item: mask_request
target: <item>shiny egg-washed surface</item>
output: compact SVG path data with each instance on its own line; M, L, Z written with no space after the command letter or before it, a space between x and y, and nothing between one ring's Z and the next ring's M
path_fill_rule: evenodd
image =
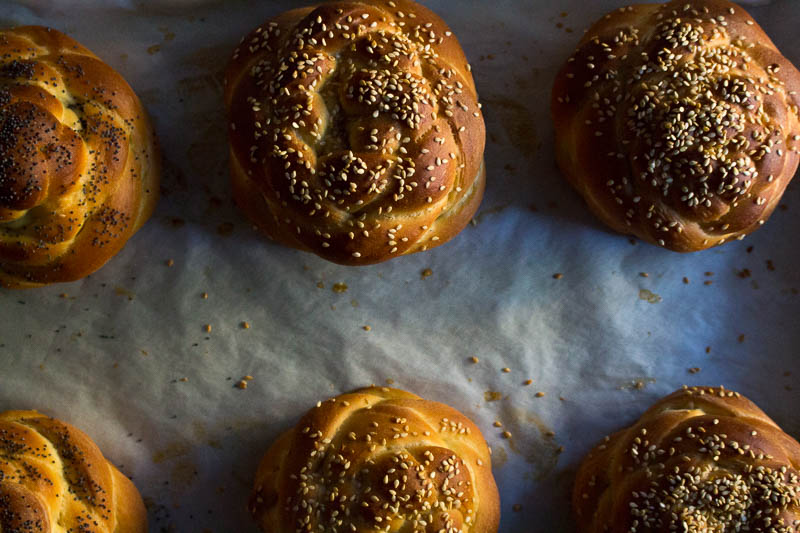
M491 454L479 429L456 409L400 390L374 387L338 396L319 403L303 417L294 429L286 433L274 443L263 459L256 476L250 510L265 533L301 533L311 531L368 533L374 531L390 533L425 533L431 531L446 531L450 533L496 533L500 519L498 491L491 473Z
M557 77L553 91L552 112L556 128L558 161L562 171L602 221L621 233L632 234L654 244L682 252L701 250L743 237L762 226L776 208L800 161L800 74L744 9L728 0L677 0L661 4L641 4L614 10L591 27Z
M114 256L152 213L158 196L159 162L153 132L139 100L119 74L84 47L59 31L42 27L22 27L0 31L0 284L14 288L34 287L51 283L73 281L94 272Z
M104 458L101 452L88 436L70 425L32 411L9 411L0 414L0 531L13 533L144 533L147 529L146 511L140 495L132 483Z
M234 53L226 75L226 101L229 112L234 195L251 220L274 240L311 252L338 263L360 265L374 263L441 245L463 229L479 206L484 186L483 153L486 133L471 70L455 35L438 16L415 2L405 1L337 2L282 13L245 37Z
M687 387L657 402L634 425L608 437L587 456L578 472L573 495L573 503L581 533L630 533L682 531L688 533L726 532L735 533L796 533L800 527L800 444L784 432L758 407L740 394L723 388Z

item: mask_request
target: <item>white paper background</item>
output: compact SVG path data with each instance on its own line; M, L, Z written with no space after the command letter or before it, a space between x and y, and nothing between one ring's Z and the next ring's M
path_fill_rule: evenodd
M599 438L636 418L650 403L683 384L724 384L752 397L791 434L799 435L796 346L800 343L798 248L800 185L793 183L768 226L746 240L698 254L679 255L606 232L557 173L553 160L548 94L556 70L574 49L582 30L618 1L426 1L448 20L472 60L488 123L488 190L476 223L451 243L434 251L367 268L345 268L263 241L235 209L229 195L224 115L221 102L221 71L239 38L266 18L299 3L291 1L31 1L1 3L0 22L45 24L67 31L121 72L139 93L154 119L165 154L164 194L155 216L112 263L83 282L24 292L0 291L0 409L34 408L76 424L93 436L108 457L134 478L150 507L151 532L257 532L245 509L254 468L270 442L319 399L360 386L394 380L395 385L452 405L474 418L495 450L495 471L502 497L502 532L573 532L568 499L577 462ZM800 65L800 44L796 39L799 3L786 0L751 9L788 58ZM246 391L235 389L234 383L247 374L255 376ZM639 298L643 288L661 296L655 305ZM500 419L514 436L509 443L492 421ZM500 392L502 400L486 402L486 391ZM350 287L344 294L331 290L337 282ZM753 276L743 280L735 272L748 268Z

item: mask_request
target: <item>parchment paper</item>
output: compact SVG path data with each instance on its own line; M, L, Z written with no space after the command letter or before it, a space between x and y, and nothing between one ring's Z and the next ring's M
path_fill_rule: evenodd
M502 496L502 533L572 532L568 495L579 459L603 436L633 421L657 398L684 384L723 384L753 398L789 432L800 437L795 376L800 375L796 347L800 342L798 249L800 184L793 184L770 222L752 237L705 252L681 256L607 232L557 173L553 160L548 94L556 71L573 50L584 28L621 1L429 0L424 3L446 17L472 61L488 124L488 189L478 218L454 241L433 251L366 268L343 268L263 240L234 208L229 193L221 72L239 38L268 17L299 4L294 1L214 1L31 0L1 3L0 18L4 24L45 24L70 33L122 73L141 96L157 126L165 158L162 200L154 217L105 268L83 282L24 292L0 291L0 409L34 408L82 427L137 484L148 502L151 531L256 533L245 507L255 467L271 441L320 399L364 385L388 383L455 406L479 423L494 451L494 469ZM800 44L795 37L800 4L784 0L750 9L788 58L800 65ZM254 376L244 391L234 385L246 375Z

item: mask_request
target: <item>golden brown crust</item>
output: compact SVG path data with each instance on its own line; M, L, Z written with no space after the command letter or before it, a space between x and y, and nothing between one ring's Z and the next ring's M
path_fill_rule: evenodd
M485 127L469 65L456 38L439 16L410 0L368 0L347 2L340 1L294 10L277 16L246 36L235 52L227 70L225 100L230 122L231 164L234 197L248 217L271 239L341 264L364 265L431 248L451 239L466 226L481 202L485 180L483 162Z
M800 531L800 444L785 433L753 403L737 393L720 388L695 388L679 390L655 404L632 426L606 439L587 456L579 469L573 494L573 507L581 533L617 533L668 532L702 533L719 532L786 533Z
M558 74L552 94L552 114L556 132L556 156L562 172L601 220L618 232L632 234L651 243L682 252L700 250L745 236L767 221L797 169L800 144L800 120L798 116L800 73L781 53L744 9L726 0L677 0L664 4L635 5L612 12L589 29L573 55Z
M122 248L125 243L149 218L157 202L160 164L153 131L142 105L130 87L120 75L73 39L53 29L32 26L0 31L0 202L0 285L13 288L24 288L77 280L97 270Z
M250 510L265 533L292 533L314 531L321 533L385 531L389 533L423 530L456 533L496 533L499 522L499 497L491 469L489 449L477 427L461 413L443 404L424 400L408 392L385 388L368 388L323 401L306 414L296 427L282 435L270 448L259 466Z
M9 411L0 414L0 531L11 533L55 533L59 531L91 531L97 533L147 533L146 511L140 495L132 483L104 458L99 449L87 435L70 425L32 411Z

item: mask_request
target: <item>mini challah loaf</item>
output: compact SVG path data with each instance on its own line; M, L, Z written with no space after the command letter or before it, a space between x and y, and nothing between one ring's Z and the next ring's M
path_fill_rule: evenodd
M22 288L76 280L94 272L114 256L149 217L158 200L159 164L152 128L138 98L119 74L74 40L55 30L41 27L22 27L0 31L0 286Z
M794 533L800 530L800 479L797 468L800 463L800 444L785 433L753 403L736 393L720 388L684 388L661 400L648 410L636 424L608 438L591 452L579 469L573 495L573 503L580 533L642 533L646 532L719 533Z
M265 533L334 532L371 533L375 532L398 533L428 532L469 533L497 533L499 519L499 497L491 471L490 452L480 432L472 422L453 408L396 389L368 388L318 403L295 427L280 437L267 452L258 470L250 510Z
M553 90L552 112L556 133L556 154L561 170L599 218L613 229L679 252L700 250L742 237L761 226L774 210L797 168L800 143L800 120L798 116L800 73L778 50L764 32L742 8L726 0L677 0L664 4L640 4L612 12L589 29L576 51L559 73Z
M435 247L451 239L465 227L481 203L485 179L483 162L485 127L469 65L455 36L438 16L411 0L367 0L358 2L336 1L284 13L265 23L242 40L227 69L225 99L229 114L232 181L235 199L250 219L271 239L345 265L364 265Z
M98 448L87 435L70 425L32 411L11 411L0 414L0 533L145 533L147 529L147 516L141 497L131 481L105 459Z

